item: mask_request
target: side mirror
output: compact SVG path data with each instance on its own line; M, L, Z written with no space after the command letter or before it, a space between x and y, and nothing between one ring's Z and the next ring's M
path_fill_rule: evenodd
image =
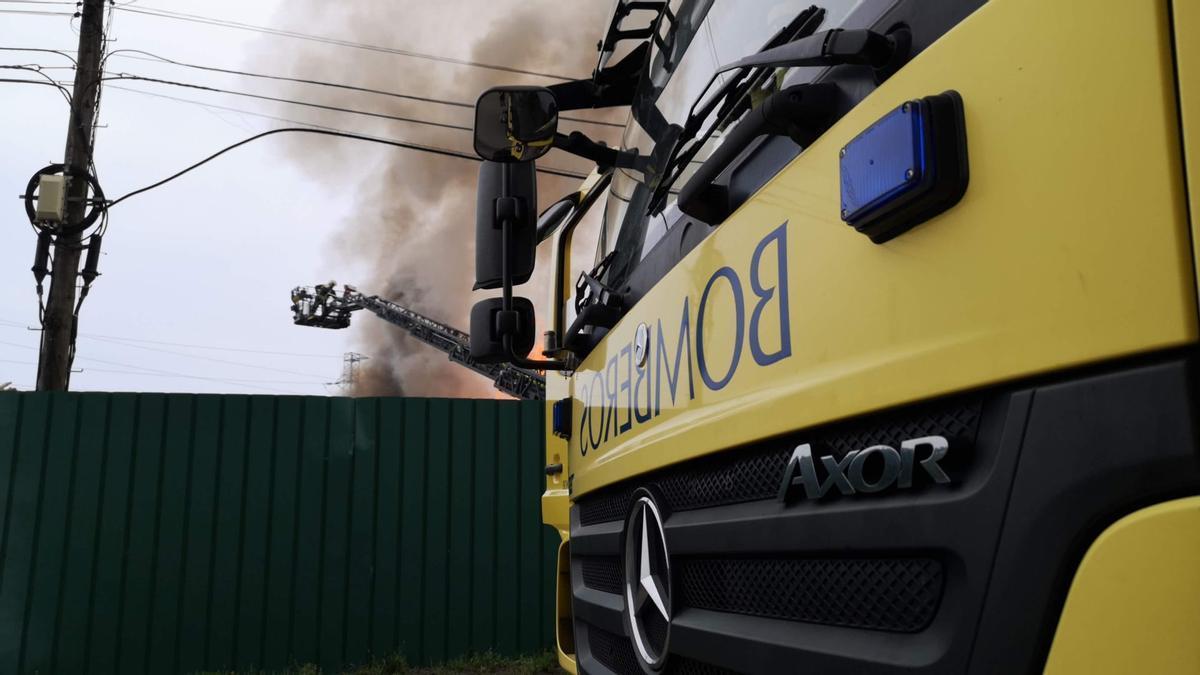
M476 303L472 308L470 316L469 344L471 357L482 363L505 363L513 360L503 344L505 335L511 336L512 353L524 359L532 350L535 343L535 317L533 303L525 297L512 297L512 310L504 311L502 298L489 298Z
M541 87L513 87L490 88L480 96L475 106L474 149L483 160L499 162L528 162L539 158L552 148L557 131L558 107L554 94L549 90Z
M474 290L500 288L503 284L503 268L508 264L513 285L528 282L534 269L537 238L536 207L536 172L534 163L512 164L486 161L481 164L477 190L476 233L476 280ZM508 251L505 251L502 223L506 219L510 221Z

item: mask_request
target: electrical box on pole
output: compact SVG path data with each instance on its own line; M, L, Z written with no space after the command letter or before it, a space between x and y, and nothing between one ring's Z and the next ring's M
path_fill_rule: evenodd
M65 217L66 177L62 175L41 174L39 178L39 185L35 211L36 217L39 222L54 223L62 223Z

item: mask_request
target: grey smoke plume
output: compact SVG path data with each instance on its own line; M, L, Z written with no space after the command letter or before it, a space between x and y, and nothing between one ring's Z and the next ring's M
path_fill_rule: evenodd
M367 278L336 280L357 284L363 291L379 294L451 325L466 329L472 297L475 186L478 163L336 139L296 137L290 141L289 156L326 187L355 196L358 206L331 247L344 261L371 269ZM610 3L500 0L424 2L296 0L277 21L285 27L367 43L575 77L588 77L596 60L595 45ZM481 91L497 84L552 84L554 80L341 47L289 41L270 45L280 68L298 76L472 103ZM490 383L375 317L358 316L359 332L365 342L355 348L370 355L355 391L356 395L495 396ZM471 126L473 110L293 84L286 94L328 104ZM378 120L339 113L321 113L304 117L313 123L470 152L469 132ZM579 181L543 175L538 181L541 207L573 189ZM547 294L547 265L542 264L532 283L517 290L541 307ZM542 163L588 171L588 164L554 151ZM595 138L613 143L620 139L613 128L589 126L584 129ZM603 115L585 110L583 114L597 120Z

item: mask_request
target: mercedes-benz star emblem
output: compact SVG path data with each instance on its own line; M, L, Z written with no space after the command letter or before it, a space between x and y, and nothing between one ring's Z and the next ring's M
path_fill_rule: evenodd
M624 591L627 623L642 667L646 673L653 674L661 669L667 658L672 609L670 563L660 512L652 496L648 492L640 491L625 524Z
M649 351L649 331L648 326L644 323L639 323L635 330L634 349L633 348L634 365L639 368L644 367Z

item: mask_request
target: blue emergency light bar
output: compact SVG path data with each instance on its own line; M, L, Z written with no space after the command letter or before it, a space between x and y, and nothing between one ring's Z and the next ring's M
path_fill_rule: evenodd
M841 219L878 243L882 243L941 213L959 201L965 192L968 180L965 126L961 99L956 92L950 92L903 103L856 136L840 151Z
M923 179L928 175L925 169L925 135L922 128L924 120L920 106L906 103L888 114L851 141L842 151L840 164L842 211L844 220L853 224L903 195L919 188Z

